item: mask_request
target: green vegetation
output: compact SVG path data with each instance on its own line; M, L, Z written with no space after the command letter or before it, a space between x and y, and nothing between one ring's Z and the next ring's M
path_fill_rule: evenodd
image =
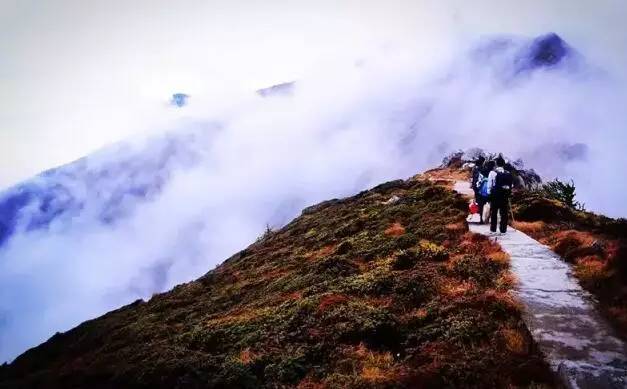
M556 178L552 181L545 183L538 189L541 196L558 201L569 208L581 211L585 211L585 205L575 200L576 194L576 190L574 182L567 183L563 182Z
M503 387L552 386L552 377L521 319L520 308L508 291L513 286L506 256L484 237L468 233L465 222L467 202L446 188L421 180L405 181L392 181L346 199L328 201L303 210L303 214L281 229L266 232L262 238L199 279L153 297L149 302L139 301L78 326L21 355L10 366L0 367L0 387L93 388L126 387L202 388L211 387L297 387L301 388L370 387ZM398 201L386 203L392 196L398 196Z

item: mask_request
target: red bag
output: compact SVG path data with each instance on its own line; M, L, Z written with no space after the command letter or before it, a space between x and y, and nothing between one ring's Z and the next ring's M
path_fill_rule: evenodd
M474 201L469 204L469 210L470 214L474 215L475 214L479 213L479 208L478 204Z

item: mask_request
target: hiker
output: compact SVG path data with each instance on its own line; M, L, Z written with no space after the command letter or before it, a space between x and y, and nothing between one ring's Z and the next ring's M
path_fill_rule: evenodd
M496 168L488 174L488 193L490 201L491 210L490 223L490 231L495 233L497 226L497 215L500 215L500 224L499 229L501 233L506 233L508 224L509 204L510 197L513 184L513 178L512 174L504 169L506 162L501 155L495 160Z
M485 160L485 156L479 156L477 160L475 161L475 165L472 170L471 181L471 187L474 192L475 198L475 202L478 206L478 211L480 218L480 224L483 224L483 209L487 199L481 195L481 185L483 179L487 178L487 175L483 177L482 172L484 168Z
M475 161L475 165L472 169L471 183L471 187L475 193L475 199L477 196L477 182L479 178L479 176L483 168L484 168L485 158L484 156L479 156L479 158Z
M496 165L494 160L491 160L484 163L479 175L476 186L477 190L476 194L478 199L477 201L479 206L480 218L480 224L487 223L490 219L490 210L489 195L488 178L490 173L494 170Z

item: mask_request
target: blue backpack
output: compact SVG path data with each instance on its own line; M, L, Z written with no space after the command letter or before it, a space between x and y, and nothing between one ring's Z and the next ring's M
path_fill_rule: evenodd
M481 174L480 173L476 184L479 191L480 195L484 197L488 197L488 181L487 177L486 177Z

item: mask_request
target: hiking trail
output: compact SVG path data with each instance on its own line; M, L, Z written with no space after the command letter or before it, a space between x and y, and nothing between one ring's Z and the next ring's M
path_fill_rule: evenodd
M614 335L614 331L600 315L595 307L594 297L581 287L571 272L570 266L546 246L510 226L506 235L491 236L511 258L511 269L519 281L516 292L526 311L523 317L535 340L558 376L568 388L627 388L627 347L624 342ZM463 195L473 197L474 195L467 181L455 181L454 190ZM489 236L489 226L470 221L469 226L470 231Z

